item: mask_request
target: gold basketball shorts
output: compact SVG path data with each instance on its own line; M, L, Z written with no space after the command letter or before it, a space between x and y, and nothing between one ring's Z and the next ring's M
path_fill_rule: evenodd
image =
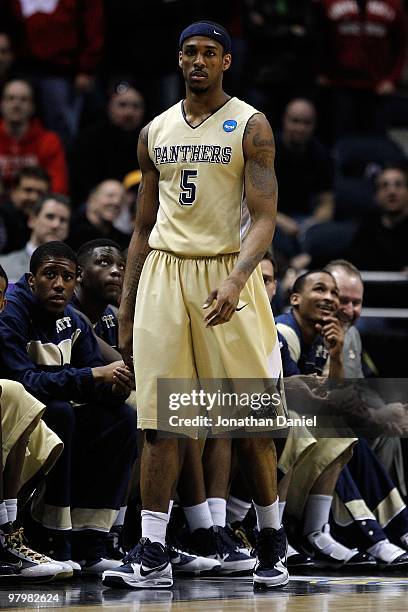
M270 305L264 286L260 265L253 273L240 294L239 309L228 323L206 328L203 317L210 311L202 308L211 291L217 288L228 276L236 264L238 254L204 258L181 258L167 252L155 250L149 254L144 265L139 284L135 309L133 354L135 367L138 420L138 428L168 431L168 423L158 411L157 384L158 379L177 379L185 381L187 390L191 381L206 379L267 379L282 380L280 349ZM280 386L281 404L277 411L284 417L286 413L283 386Z

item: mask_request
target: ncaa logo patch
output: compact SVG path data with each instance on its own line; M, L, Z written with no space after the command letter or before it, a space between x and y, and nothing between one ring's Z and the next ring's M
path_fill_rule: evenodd
M232 120L228 120L224 121L223 126L224 131L227 132L231 132L235 130L237 126L237 122L236 121L231 119Z

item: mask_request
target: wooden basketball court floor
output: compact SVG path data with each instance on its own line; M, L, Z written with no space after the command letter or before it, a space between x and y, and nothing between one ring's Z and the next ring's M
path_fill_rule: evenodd
M92 578L80 578L68 583L53 583L20 587L1 587L0 592L0 610L26 609L37 610L48 608L61 611L94 612L101 610L124 612L192 612L205 611L230 612L234 611L269 612L327 612L338 611L385 612L408 611L408 576L340 576L316 575L312 576L292 576L289 584L279 590L254 592L250 578L177 578L172 590L128 590L105 588L99 580Z

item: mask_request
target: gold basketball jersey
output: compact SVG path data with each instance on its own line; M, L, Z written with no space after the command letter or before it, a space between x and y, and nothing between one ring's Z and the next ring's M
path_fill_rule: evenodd
M168 251L181 256L205 257L239 252L241 244L241 237L248 224L249 218L244 201L244 159L242 146L244 131L249 118L259 111L234 97L199 125L191 128L185 118L181 101L154 119L149 127L148 142L149 155L159 173L159 208L156 223L150 235L149 245L154 249Z

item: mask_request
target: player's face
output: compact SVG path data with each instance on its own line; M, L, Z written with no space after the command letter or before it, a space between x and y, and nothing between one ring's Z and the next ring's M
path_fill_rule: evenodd
M291 299L291 304L296 307L301 318L318 323L328 316L335 316L339 307L339 292L335 281L329 274L321 272L317 272L307 276L303 289L298 293L292 294Z
M261 269L263 278L269 301L273 301L272 300L276 293L276 286L277 284L274 278L274 269L271 261L265 259L261 261Z
M4 309L6 305L7 301L5 297L6 289L6 282L4 278L0 277L0 314Z
M118 305L122 290L125 268L125 260L122 254L118 249L111 247L96 247L93 252L81 273L80 280L83 290L102 303L107 305L109 304Z
M207 92L215 85L221 85L223 72L228 69L231 63L231 54L223 54L223 47L215 41L209 38L202 36L195 36L188 39L183 43L183 47L179 54L179 65L182 70L184 79L188 89L194 93L198 94Z
M363 291L363 284L357 276L352 275L342 268L334 268L332 272L339 290L339 305L338 316L341 322L347 327L351 326L360 317L362 309Z
M58 315L62 313L73 295L76 282L77 271L75 263L63 258L47 257L34 275L30 273L28 280L30 287L40 303L46 311L52 314Z
M377 183L377 192L376 194L377 202L381 208L389 213L398 214L402 212L408 208L408 185L404 173L397 169L390 169L382 171Z

